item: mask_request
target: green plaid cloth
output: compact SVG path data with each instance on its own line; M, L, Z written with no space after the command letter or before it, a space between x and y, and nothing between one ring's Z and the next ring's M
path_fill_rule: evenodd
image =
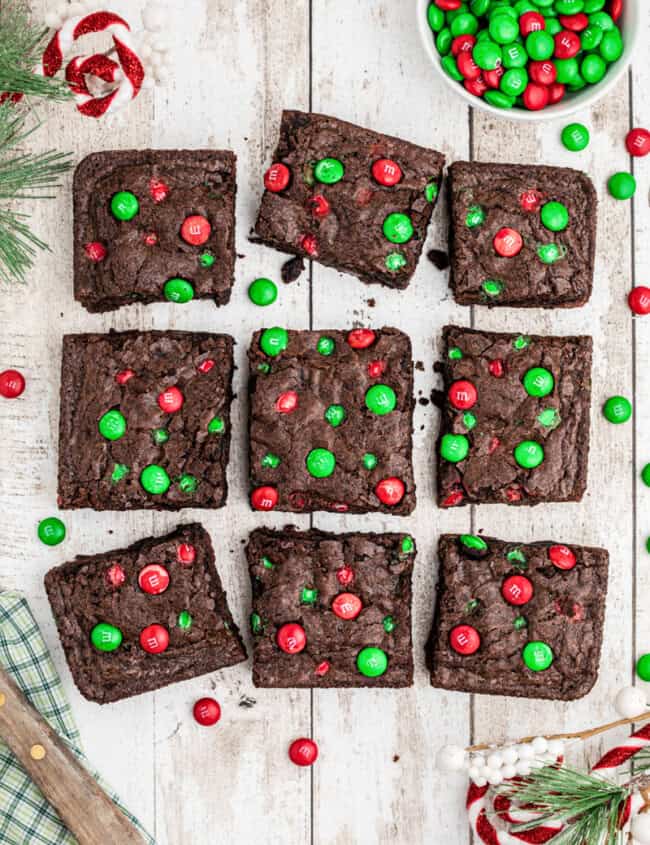
M24 597L16 592L0 592L0 662L29 700L83 763L87 764L80 747L80 737L61 684L39 629ZM0 742L0 844L9 845L75 845L76 840L65 827L51 806L4 743ZM106 785L95 771L93 775L113 800L142 833L144 843L154 845L154 841L144 830L139 823L121 804L118 798Z

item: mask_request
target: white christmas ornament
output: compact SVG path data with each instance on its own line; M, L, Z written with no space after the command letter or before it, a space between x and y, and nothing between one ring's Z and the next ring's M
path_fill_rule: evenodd
M533 759L535 753L533 747L528 743L515 746L518 753L518 758L523 761L529 761Z
M514 765L519 758L518 750L516 746L512 746L506 748L501 752L504 763L508 765Z
M632 718L645 712L647 709L646 697L640 688L634 687L625 687L617 693L614 703L616 711L622 718Z
M535 754L544 754L547 750L548 746L548 742L545 737L540 736L534 739L532 743L532 748Z
M519 761L516 765L516 774L522 776L526 776L530 774L531 768L530 764L526 761Z
M484 756L479 754L480 755L475 755L471 757L470 761L470 765L479 769L485 767L485 760Z
M634 838L634 840L642 845L650 845L650 813L641 813L634 817L631 824L631 833Z
M465 753L464 749L458 746L450 745L444 747L439 750L436 756L436 768L440 771L450 772L455 771L459 771L463 769L465 765Z
M500 769L503 764L503 758L500 752L496 751L490 754L487 758L486 764L490 769L495 770Z

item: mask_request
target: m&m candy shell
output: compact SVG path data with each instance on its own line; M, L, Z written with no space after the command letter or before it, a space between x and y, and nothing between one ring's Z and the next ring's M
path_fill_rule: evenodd
M140 634L140 644L144 651L151 654L159 654L165 652L169 645L169 633L162 625L156 624L152 624L143 629Z
M276 284L268 278L261 277L253 281L248 288L248 294L250 301L261 307L269 306L277 299L278 291Z
M637 127L632 129L627 135L625 141L628 152L633 156L638 157L642 157L650 153L650 133L647 129Z
M523 240L519 232L510 228L504 227L495 234L493 241L494 248L498 255L509 258L514 257L519 254L523 246Z
M636 670L638 677L642 680L647 682L650 681L650 654L643 654L638 660L636 666Z
M103 243L96 241L94 242L89 242L84 245L84 250L87 257L92 261L96 263L103 261L107 254L107 250Z
M301 652L306 647L307 641L305 631L303 627L296 623L286 623L278 629L276 636L276 640L277 644L281 650L288 654L296 654Z
M509 577L503 582L501 590L504 600L510 604L516 606L524 605L529 602L533 595L533 586L530 580L524 576L520 575L514 575Z
M628 303L631 310L638 315L647 315L650 311L650 288L643 286L637 286L628 294Z
M191 283L185 279L175 277L168 280L163 287L163 295L167 301L179 304L184 304L192 300L194 296L194 289Z
M522 652L522 659L528 669L535 672L546 671L552 664L554 659L554 655L550 646L544 642L540 641L532 641L527 643Z
M92 644L98 651L107 652L112 652L119 648L122 642L123 638L122 632L116 627L107 623L99 623L92 629L90 637Z
M158 404L161 410L167 413L174 413L180 410L184 402L184 398L179 388L175 386L172 386L167 388L158 395Z
M380 677L385 673L388 667L388 656L381 648L375 647L366 647L361 650L357 656L357 667L359 672L366 677Z
M292 413L298 406L298 394L294 391L287 391L280 394L275 401L275 409L278 413L287 414Z
M60 544L65 539L66 533L66 529L64 524L58 517L48 517L39 522L37 533L40 540L46 545L53 546Z
M332 610L337 617L344 620L351 620L356 618L360 613L363 606L360 598L352 593L341 593L335 597L332 603Z
M195 246L204 244L209 239L211 232L211 226L208 220L201 215L191 215L184 220L181 229L181 237L187 243Z
M312 739L302 737L295 740L289 745L288 755L291 761L297 766L306 767L313 765L318 757L318 746Z
M24 392L25 386L25 379L19 371L13 369L9 369L0 373L0 396L9 399L14 399L18 397Z
M176 554L177 560L181 565L188 566L194 563L196 556L196 549L191 543L183 543L178 546Z
M588 146L590 139L590 133L586 126L580 123L571 123L564 127L561 134L561 139L565 148L571 151L582 151Z
M634 176L628 172L621 171L612 175L608 181L608 190L612 197L621 200L625 200L631 198L634 194L636 190L636 181Z
M372 175L376 182L385 187L391 187L396 185L402 178L402 171L398 164L394 160L384 158L375 161L372 167Z
M139 203L137 198L132 192L126 191L120 191L113 196L111 200L111 211L114 217L121 221L130 221L139 212Z
M273 327L264 330L260 338L260 348L268 357L276 357L288 347L288 333L284 328L278 327Z
M267 190L273 192L281 192L288 186L290 179L290 172L288 167L281 163L275 163L267 170L264 176L264 185Z
M158 465L152 464L143 469L140 476L140 482L143 488L148 492L154 495L161 495L167 492L171 484L171 480L168 474L164 468Z
M254 510L267 511L273 510L276 506L278 502L278 493L275 487L269 486L262 486L255 489L251 495L251 505Z
M138 576L138 586L145 592L151 595L157 595L163 593L168 588L170 581L170 577L168 572L162 565L154 564L149 564L142 569Z
M620 396L611 396L605 403L603 407L603 414L608 421L614 424L621 424L627 422L630 418L632 414L632 406L630 402L626 397Z
M207 727L215 725L220 719L221 715L221 709L219 703L214 699L206 697L200 699L194 704L193 711L193 715L196 722L201 725Z
M397 398L395 392L390 386L382 384L372 385L366 393L365 398L366 407L374 414L381 416L391 413L395 409L397 402Z
M393 477L383 479L376 485L375 492L380 501L387 506L395 506L402 500L405 494L405 487L403 482L399 478Z
M348 333L347 342L351 348L359 350L369 348L374 342L376 337L375 332L369 329L355 329Z
M574 568L576 564L576 557L573 551L565 545L554 545L549 548L548 552L549 558L556 568L564 571L568 571Z
M450 631L449 640L451 648L459 654L465 656L469 656L475 653L480 648L481 640L479 633L473 626L462 624L455 627Z
M456 408L460 410L467 410L471 408L476 404L478 397L477 389L472 382L465 380L458 380L452 384L448 392L448 397L451 404Z

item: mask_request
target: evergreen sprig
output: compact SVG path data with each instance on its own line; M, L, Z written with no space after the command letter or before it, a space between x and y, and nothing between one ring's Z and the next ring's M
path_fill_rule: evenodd
M624 840L618 827L621 810L631 791L630 785L621 786L609 781L565 767L548 766L534 771L524 780L501 787L499 792L516 801L519 806L533 805L536 819L512 827L512 832L521 832L552 823L560 823L566 826L552 839L553 845L617 845Z
M47 249L47 245L32 232L27 222L29 216L11 209L10 203L19 200L53 198L51 189L57 186L60 178L72 165L70 155L53 151L36 154L21 151L20 147L41 124L35 124L31 128L26 125L27 116L23 110L8 101L0 106L0 282L25 281L27 272L32 266L37 249Z
M56 78L49 78L35 72L35 68L39 65L47 40L48 30L44 27L40 27L32 23L28 6L25 0L1 0L0 5L0 93L5 92L45 98L57 101L68 99L72 94L64 80Z

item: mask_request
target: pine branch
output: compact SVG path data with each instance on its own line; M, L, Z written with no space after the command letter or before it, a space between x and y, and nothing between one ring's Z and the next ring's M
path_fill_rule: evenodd
M621 809L630 792L630 786L623 786L565 767L548 766L535 771L523 781L512 783L500 788L499 792L516 801L518 805L533 805L536 819L512 827L513 832L521 832L551 823L560 823L566 826L552 840L555 845L615 845L623 841L618 826Z
M41 97L59 101L70 98L71 91L63 79L49 78L36 73L34 69L39 65L47 41L48 31L43 27L39 27L31 22L29 10L26 0L1 0L0 5L0 91Z
M52 151L37 154L27 153L18 149L31 135L39 124L29 128L25 125L25 113L8 102L0 106L0 201L28 200L53 197L51 189L58 186L60 177L73 165L69 155ZM47 249L47 245L32 232L27 222L28 216L0 205L0 281L7 282L14 280L24 282L28 271L32 266L37 249Z

